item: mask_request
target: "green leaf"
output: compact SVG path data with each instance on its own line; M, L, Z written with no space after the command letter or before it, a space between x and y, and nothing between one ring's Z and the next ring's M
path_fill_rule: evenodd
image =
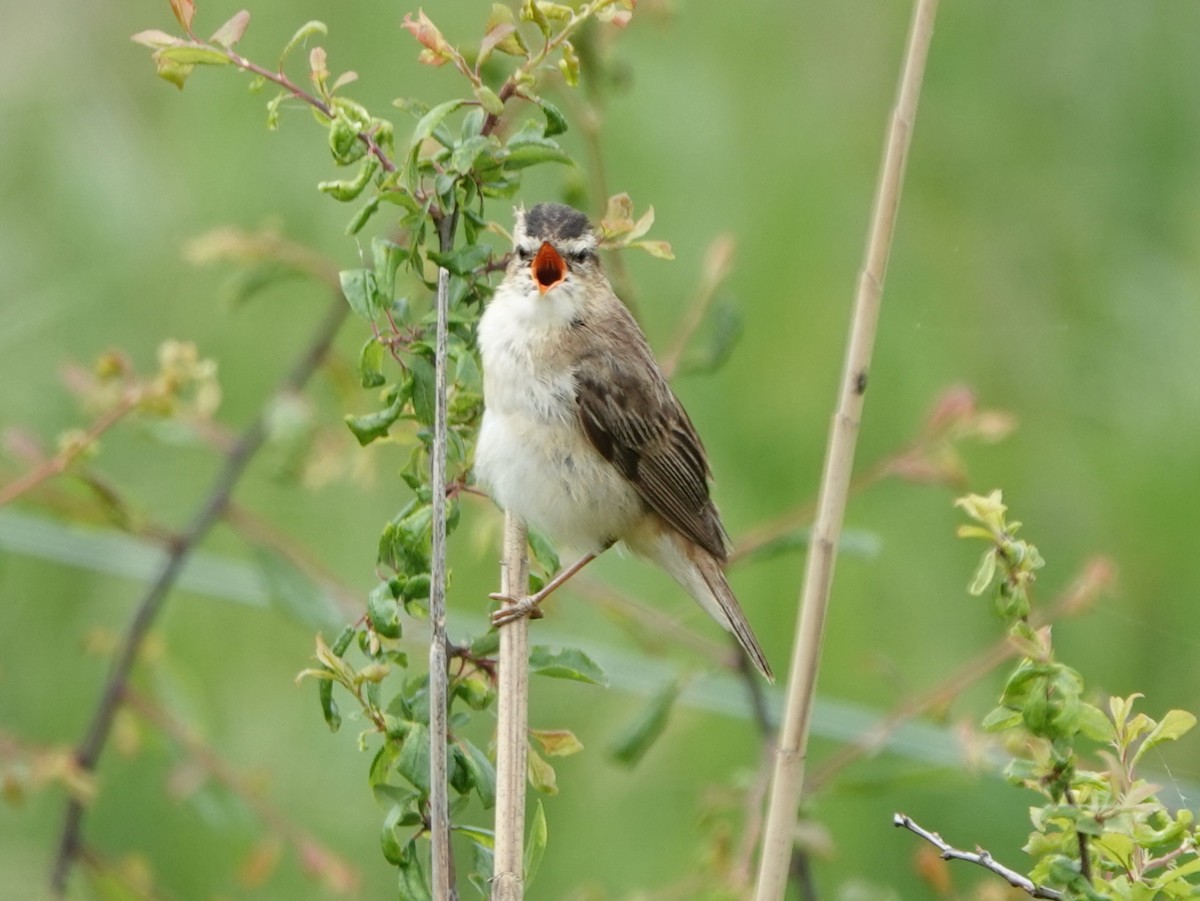
M573 159L555 142L548 139L527 140L515 145L511 139L507 147L508 152L503 158L503 165L506 170L519 170L546 162L571 163Z
M390 583L385 581L377 584L368 595L367 608L367 614L373 630L384 638L396 639L401 637L402 628L399 618L399 607L392 591Z
M481 244L467 245L448 253L433 251L429 252L428 257L435 263L446 268L451 274L464 277L470 276L490 259L492 251L489 247Z
M560 560L552 543L541 531L529 526L527 533L528 545L534 560L542 569L546 573L552 575L558 572L560 568Z
M544 131L544 137L549 138L568 131L568 123L564 114L552 103L544 99L539 100L539 104L546 118L546 123Z
M435 412L436 384L434 364L424 356L416 355L409 359L408 366L412 381L412 407L414 416L417 421L425 425L432 425Z
M1115 728L1111 720L1097 707L1091 704L1086 703L1081 705L1079 722L1080 730L1087 737L1098 742L1107 743L1114 741L1116 736Z
M345 232L350 236L356 235L367 223L379 209L383 196L376 194L365 205L358 210L347 225ZM389 193L389 198L393 195Z
M406 735L395 763L397 773L425 795L430 791L430 731L424 724L413 722Z
M341 724L341 719L339 707L333 697L333 691L334 683L332 679L318 679L318 696L324 719L331 732L337 733Z
M648 705L639 715L617 738L609 748L609 756L616 761L630 767L636 765L654 743L663 733L669 720L670 713L681 691L681 685L674 681L665 685L650 701Z
M221 66L230 65L232 60L222 51L199 44L191 43L184 43L161 48L155 54L156 59L168 60L177 65L184 66L206 65Z
M1019 726L1022 720L1020 711L1004 707L996 707L984 719L981 724L984 731L994 732Z
M558 794L555 769L531 748L527 752L527 768L529 784L537 791L550 796L554 796Z
M410 151L414 159L423 142L433 135L435 131L449 115L469 102L465 99L460 98L443 102L434 107L422 116L413 131L410 146Z
M1195 716L1189 712L1178 709L1171 709L1158 723L1144 740L1134 755L1132 763L1135 766L1144 754L1158 745L1168 741L1176 740L1193 728L1197 721Z
M316 20L310 20L300 27L293 35L281 53L277 67L281 71L286 57L297 47L315 35L328 35L328 28L323 22Z
M246 10L242 10L236 13L219 28L210 38L211 42L229 49L235 46L242 37L250 21L250 13Z
M370 337L362 346L359 357L359 369L360 381L363 388L367 389L379 387L385 383L386 379L382 370L385 352L384 345L374 337Z
M385 409L359 416L346 415L344 420L361 446L365 446L382 437L386 436L390 428L401 415L403 408L403 395L398 395L391 405Z
M534 880L543 857L548 837L548 830L543 805L539 798L534 811L525 850L523 866L525 885L529 886Z
M407 595L419 575L427 574L429 570L429 548L432 532L432 506L427 502L413 504L401 511L385 528L380 540L379 553L379 562L409 576L402 592Z
M365 157L357 175L353 179L321 181L317 186L318 190L341 202L347 202L360 196L380 166L376 157Z
M495 91L485 85L481 84L474 88L474 94L480 105L485 112L494 116L499 116L503 114L504 110L504 103Z
M399 267L408 257L407 249L392 241L376 236L372 241L372 254L377 285L377 297L379 302L385 305L390 304L395 292L395 274Z
M373 321L376 310L375 300L378 290L375 274L364 268L342 270L339 275L342 291L353 311L362 318L369 322Z
M484 809L489 810L494 807L496 798L496 776L494 766L484 752L472 743L464 739L459 739L456 744L462 750L464 761L471 771L475 790Z
M185 40L156 29L149 29L133 34L130 39L134 42L146 47L156 50L168 47L185 44Z
M536 645L531 649L529 661L529 672L533 674L588 683L603 686L608 686L608 679L602 668L584 652L576 648L565 648L555 652L545 645Z
M263 546L254 546L254 556L267 594L273 606L295 620L317 631L324 629L333 630L341 624L342 616L326 594L290 561L273 549Z
M559 62L559 67L568 85L572 87L577 87L579 83L580 71L580 61L570 41L564 41L562 45L562 58Z
M990 548L984 552L968 587L968 592L974 596L980 596L988 587L994 579L997 563L996 554L994 548Z
M455 146L450 158L449 167L452 171L465 175L471 172L478 157L494 142L494 137L477 135L464 139Z
M416 838L407 843L400 858L396 863L399 873L397 896L405 901L432 901L432 895L420 863L420 857L416 848Z

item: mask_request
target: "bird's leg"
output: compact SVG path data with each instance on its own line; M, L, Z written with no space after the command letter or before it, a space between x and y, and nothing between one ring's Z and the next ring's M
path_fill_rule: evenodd
M520 598L514 598L502 593L489 594L490 599L499 601L504 605L492 614L491 620L494 625L501 626L525 617L541 618L540 603L597 557L597 553L587 553L574 563L559 572L535 594Z

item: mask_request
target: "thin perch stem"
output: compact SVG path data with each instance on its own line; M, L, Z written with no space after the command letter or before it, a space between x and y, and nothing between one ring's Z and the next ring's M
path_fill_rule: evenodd
M755 901L777 901L784 896L793 846L793 838L804 779L808 735L826 613L866 389L888 259L917 105L937 7L937 0L916 0L895 106L892 113L866 247L864 266L859 278L837 410L834 414L807 560L801 610L793 652L783 725L776 751L774 774L759 868Z
M498 717L497 734L497 791L495 825L494 871L491 895L492 901L520 901L524 896L523 864L524 810L527 757L528 701L528 618L523 617L500 628ZM528 560L526 550L526 528L523 522L511 514L506 514L502 579L502 593L511 598L522 598L528 594Z
M433 901L448 901L454 896L452 891L453 879L451 862L447 751L448 735L448 697L446 643L446 461L447 435L447 351L449 272L443 266L439 270L436 302L437 318L435 360L435 413L431 469L433 520L430 605L431 635L429 661L430 719L431 832Z

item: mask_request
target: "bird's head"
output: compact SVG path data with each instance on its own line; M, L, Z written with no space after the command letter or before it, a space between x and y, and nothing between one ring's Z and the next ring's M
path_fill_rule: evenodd
M597 238L586 216L573 208L561 204L543 203L526 210L517 208L514 232L514 254L508 270L508 277L519 279L544 297L559 289L575 290L591 282L604 279L596 250Z

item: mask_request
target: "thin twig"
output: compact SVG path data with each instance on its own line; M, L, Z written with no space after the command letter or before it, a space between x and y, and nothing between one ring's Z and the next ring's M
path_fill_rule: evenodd
M93 772L108 739L122 694L143 642L188 558L226 509L235 487L250 461L265 442L268 435L268 402L230 450L223 466L205 500L177 544L172 547L157 576L139 602L112 664L87 733L76 750L77 763L85 772ZM271 398L300 391L318 368L348 311L346 300L338 292L314 333L313 337ZM51 875L51 886L55 896L64 896L69 871L80 849L84 806L73 798L68 802Z
M496 779L497 783L495 829L494 871L491 895L492 901L520 901L524 896L524 810L527 756L528 702L528 618L523 617L500 628ZM526 551L526 529L523 522L511 514L506 514L501 592L511 598L524 597L528 592L528 559Z
M949 860L958 860L979 865L1006 880L1011 886L1023 890L1033 898L1044 899L1060 899L1064 897L1060 891L1039 885L1022 874L999 863L986 850L979 848L974 852L968 852L955 848L944 841L937 833L926 830L905 814L895 813L893 819L894 826L905 828L934 845L940 852L942 859Z
M756 889L756 901L776 901L783 897L790 865L798 807L803 785L808 736L824 625L839 540L879 314L883 286L923 74L937 8L937 0L916 0L895 107L891 118L868 237L863 270L859 280L837 411L833 419L812 536L809 544L801 612L795 640L782 729L780 735Z
M100 416L80 437L65 448L36 467L6 485L0 486L0 506L7 504L46 481L64 472L79 455L92 447L97 439L137 407L143 398L143 390L135 387L126 391L117 404Z

